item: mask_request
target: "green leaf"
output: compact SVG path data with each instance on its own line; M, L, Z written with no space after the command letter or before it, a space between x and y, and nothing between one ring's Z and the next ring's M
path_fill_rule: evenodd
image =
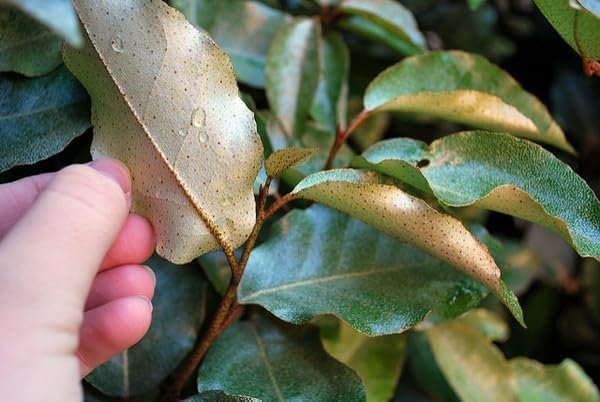
M284 148L273 153L266 159L265 166L267 175L271 177L279 177L283 172L292 167L300 165L313 156L318 150L314 148L299 148L293 147L291 148Z
M79 26L78 20L70 0L0 0L0 6L5 5L14 6L45 25L62 37L72 46L81 46L83 41Z
M493 400L510 402L519 400L516 395L517 379L510 366L498 348L492 344L492 340L481 333L471 325L464 323L459 319L438 325L430 329L426 333L436 361L449 382L462 401L469 402L475 402Z
M561 129L540 101L522 88L510 75L481 56L458 51L439 51L408 58L387 69L376 77L367 88L364 98L364 107L371 112L391 111L432 116L485 129L508 132L514 135L549 144L573 153L574 149L566 140Z
M268 49L276 33L290 17L278 10L256 1L228 0L171 0L172 5L184 13L190 22L207 30L218 44L231 58L237 76L240 81L254 87L263 88L265 84L264 71Z
M565 41L576 51L581 54L582 50L586 57L593 59L600 59L600 41L598 41L598 32L600 32L600 20L593 15L587 12L574 10L569 4L569 1L541 0L535 0L536 5ZM574 33L577 32L577 38L581 46L581 51L578 46ZM577 27L575 27L575 17L577 14Z
M157 253L176 263L188 262L209 251L220 248L223 241L234 249L246 240L255 223L255 204L253 184L262 163L263 151L253 114L241 100L230 59L209 37L198 31L185 20L184 16L161 1L108 2L103 6L89 7L86 0L75 0L76 9L86 30L86 46L79 50L69 48L65 50L65 61L87 88L93 102L94 141L91 154L95 158L113 157L122 160L130 169L133 181L133 210L147 217L153 225L157 235Z
M476 10L487 0L467 0L467 2L471 10Z
M435 141L429 146L420 141L404 138L394 139L378 143L369 149L360 157L355 159L355 166L377 170L423 190L430 188L438 199L448 205L457 207L471 205L505 213L541 224L559 233L583 256L590 256L600 260L600 203L588 185L564 163L542 148L528 141L515 138L506 134L474 131L454 134Z
M220 391L207 391L186 399L185 402L260 402L261 400L256 398L244 396L236 395L231 395L227 393Z
M297 196L330 206L357 218L396 238L410 243L435 256L466 273L489 288L511 311L517 320L522 323L522 313L515 296L500 279L500 271L487 249L455 218L438 212L422 200L411 196L394 185L386 184L384 178L374 172L364 172L348 169L338 169L314 174L304 179L293 191Z
M361 16L374 23L406 40L415 47L422 50L426 49L426 42L424 37L419 30L415 19L412 13L406 8L397 2L390 0L372 0L368 1L360 0L343 0L340 5L339 8L342 13Z
M42 25L18 11L6 8L0 8L0 21L4 21L0 25L0 72L13 71L30 77L43 75L51 71L62 63L62 40Z
M344 320L358 330L370 336L397 333L412 327L424 319L431 310L445 317L454 317L477 305L487 292L481 285L442 262L339 212L317 205L302 211L294 210L277 222L268 240L252 252L238 292L239 303L259 304L284 320L294 323L302 323L316 316L332 314Z
M469 315L434 327L426 331L434 356L445 376L463 401L477 401L488 400L546 402L573 401L600 402L600 394L596 386L577 364L568 359L556 366L545 366L535 361L519 357L508 362L492 341L493 340L480 330L487 327L489 317L480 316L467 319ZM477 325L472 325L478 321Z
M594 383L577 363L569 359L564 360L560 365L549 365L545 366L533 360L522 358L516 358L509 361L517 377L520 400L530 402L545 402L582 401L596 402L600 401L600 393Z
M63 150L73 139L82 134L90 127L90 104L87 94L80 84L65 67L61 67L48 75L34 79L22 79L14 77L6 77L0 81L0 142L0 172L18 165L31 164L47 158Z
M349 68L350 62L349 50L340 35L336 33L328 33L320 42L320 78L311 109L311 115L315 120L319 124L332 132L336 132L338 125L344 128L346 124L347 101Z
M205 313L206 283L203 279L201 272L195 264L177 266L155 255L146 264L154 270L157 280L155 295L153 299L153 319L149 331L139 343L105 363L87 376L86 380L107 395L123 397L138 395L158 388L161 383L177 366L192 348L204 319Z
M290 136L300 136L305 128L305 121L309 113L319 80L319 47L320 25L313 19L297 17L280 29L274 39L268 54L265 69L266 93L272 111L282 126L286 134Z
M200 392L211 390L222 390L230 394L247 395L267 401L301 400L312 401L363 401L365 397L364 390L360 380L355 373L331 357L323 350L317 329L311 326L298 327L282 323L274 319L260 315L251 321L235 322L218 338L209 351L199 370L198 379L198 388Z
M358 332L341 321L339 329L335 335L327 337L322 334L323 345L326 351L338 360L357 372L363 381L367 396L367 402L389 401L393 396L402 370L406 346L405 335L393 335L374 337L369 337Z
M412 44L403 36L399 35L368 19L358 15L354 15L340 20L339 25L344 29L362 36L373 41L381 43L402 55L406 55L410 56L423 53L426 49Z
M269 118L267 125L267 133L274 150L283 149L287 147L308 148L313 148L318 150L311 158L300 165L286 171L282 176L282 180L292 187L293 187L307 175L317 172L322 170L335 139L335 133L317 126L318 125L308 123L301 137L292 137L285 134L274 118ZM332 167L343 167L347 166L355 155L352 149L345 143L337 153Z

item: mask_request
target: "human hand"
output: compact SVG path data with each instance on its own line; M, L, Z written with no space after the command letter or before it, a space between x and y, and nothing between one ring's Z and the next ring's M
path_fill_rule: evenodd
M150 224L144 218L128 213L131 187L130 176L125 166L116 161L102 160L86 165L70 166L57 173L32 177L0 186L0 399L13 402L48 401L66 402L82 400L80 378L111 357L139 341L150 326L155 279L151 271L140 265L150 256L154 247L154 238Z

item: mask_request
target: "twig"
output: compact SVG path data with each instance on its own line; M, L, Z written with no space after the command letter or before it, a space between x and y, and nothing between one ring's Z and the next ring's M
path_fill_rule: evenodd
M337 153L341 147L347 140L356 128L366 120L371 115L371 111L363 110L352 120L346 130L337 129L336 137L329 154L325 165L323 170L327 170L331 169L334 160Z

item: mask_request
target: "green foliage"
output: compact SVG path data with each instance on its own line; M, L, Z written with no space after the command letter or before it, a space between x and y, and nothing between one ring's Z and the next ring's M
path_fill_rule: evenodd
M0 172L18 165L35 163L63 150L74 138L80 135L90 127L90 105L88 96L80 84L66 68L62 66L49 74L35 79L23 79L15 77L6 78L0 81Z
M218 339L202 364L198 374L198 388L200 392L211 390L222 390L228 393L246 395L259 398L264 401L276 401L300 399L314 401L330 401L340 398L346 401L362 401L365 397L364 390L360 380L354 372L327 355L321 345L318 330L311 326L297 327L282 323L261 315L249 321L234 324Z
M403 400L600 401L599 390L583 370L593 369L587 354L599 345L600 205L598 198L598 82L584 80L576 53L561 54L558 35L541 38L534 13L520 3L509 8L484 0L281 0L169 0L88 1L50 0L0 0L0 174L3 182L94 157L116 157L126 162L134 177L133 210L151 219L158 236L157 252L186 266L178 266L156 256L148 262L158 276L152 328L141 342L98 368L85 379L86 401L156 401L173 391L184 401L398 401ZM566 42L582 56L586 73L598 74L600 22L597 1L534 1ZM587 261L552 272L531 238L530 221L551 228ZM512 61L495 65L522 45ZM544 337L552 341L552 350L543 351ZM544 366L532 358L563 363ZM515 294L524 301L525 318ZM552 112L541 102L551 98Z

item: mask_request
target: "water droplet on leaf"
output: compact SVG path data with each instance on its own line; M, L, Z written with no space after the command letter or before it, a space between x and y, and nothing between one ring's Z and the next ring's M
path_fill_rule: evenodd
M184 130L181 129L179 130L178 131L179 136L184 137L186 136L187 132Z
M119 53L123 52L124 46L123 41L120 36L116 35L111 41L111 46L114 51L118 53Z
M196 108L192 113L191 120L191 124L195 127L199 128L204 126L206 115L205 111L201 108Z
M208 136L204 131L200 131L198 134L198 140L202 143L204 144L205 143L208 141Z

